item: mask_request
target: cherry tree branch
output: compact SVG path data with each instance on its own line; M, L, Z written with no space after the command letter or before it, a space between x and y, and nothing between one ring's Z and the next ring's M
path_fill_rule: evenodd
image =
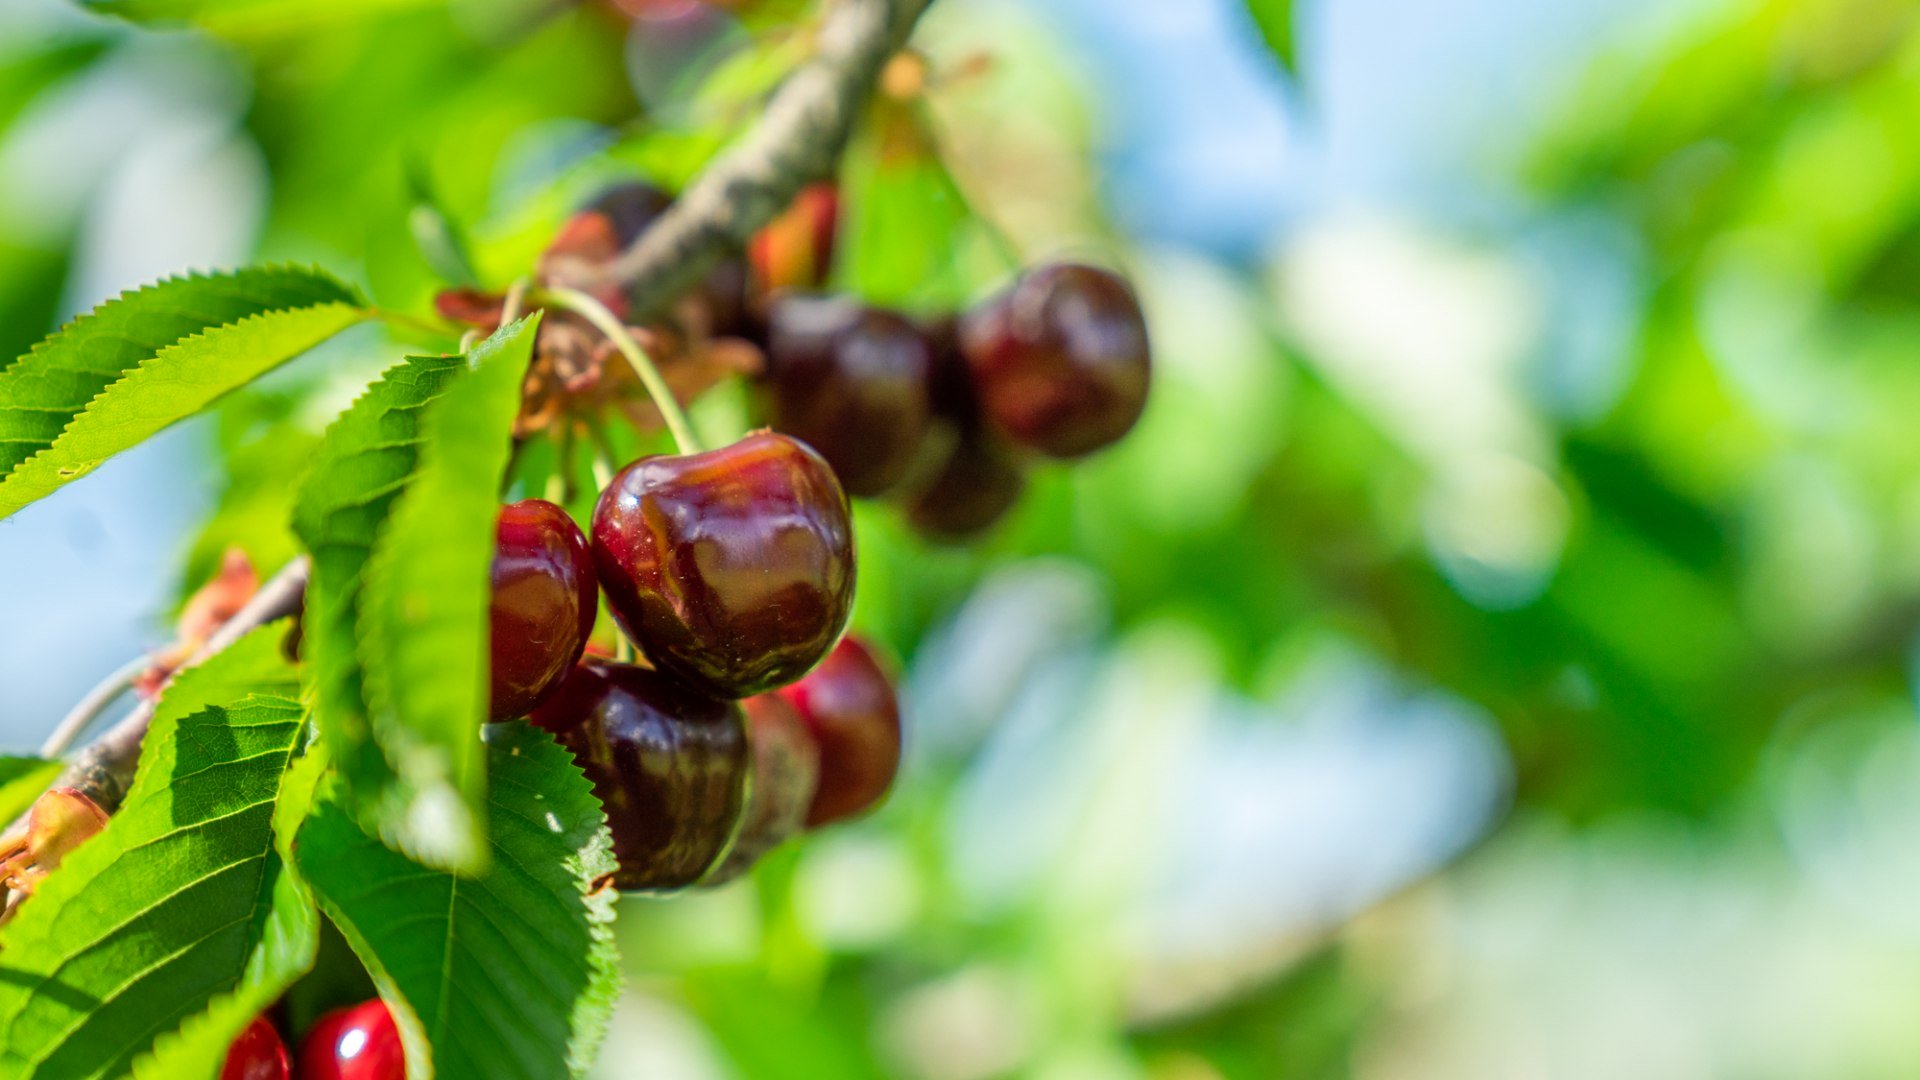
M888 59L902 46L930 0L837 0L820 24L817 53L795 69L769 99L759 124L702 174L623 253L600 269L596 282L623 284L637 314L652 315L705 275L717 262L744 246L752 235L788 206L802 185L830 174Z
M131 781L142 741L154 715L156 700L145 700L73 758L52 786L76 788L110 813L119 806ZM181 665L182 671L219 654L251 630L299 611L309 575L309 561L303 556L290 561Z

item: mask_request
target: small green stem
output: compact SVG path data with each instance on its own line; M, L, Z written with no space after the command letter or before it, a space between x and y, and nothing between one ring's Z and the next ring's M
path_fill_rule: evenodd
M406 313L379 308L367 308L366 312L376 319L394 326L407 328L442 339L454 336L455 330L448 325Z
M549 287L535 291L533 297L535 304L550 304L579 314L609 339L632 366L664 420L682 454L697 454L702 448L688 418L658 369L621 321L601 303L586 293L565 287Z

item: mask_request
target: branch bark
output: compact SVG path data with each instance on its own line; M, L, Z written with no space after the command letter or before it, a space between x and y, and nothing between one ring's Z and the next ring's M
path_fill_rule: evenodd
M145 700L74 757L52 786L76 788L110 814L120 805L131 782L142 741L154 715L156 700ZM181 665L181 672L225 650L249 631L299 611L309 575L309 562L303 555L288 563Z
M620 255L602 268L595 283L623 284L636 313L652 315L704 276L721 259L740 250L755 233L789 205L802 185L830 174L888 59L904 44L930 0L839 0L822 22L816 55L796 68L769 100L759 124L684 190L676 201Z

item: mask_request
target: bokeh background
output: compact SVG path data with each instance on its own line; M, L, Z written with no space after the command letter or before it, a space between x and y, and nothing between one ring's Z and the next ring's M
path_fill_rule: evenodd
M596 1077L1202 1080L1253 1078L1904 1077L1920 1075L1920 726L1920 23L1896 0L1299 0L1290 73L1237 0L939 0L917 40L930 59L931 142L913 148L866 133L849 156L841 286L921 311L964 301L1004 276L994 232L1027 259L1077 253L1126 264L1140 286L1157 348L1155 399L1134 436L1086 465L1040 471L1017 516L975 549L927 548L883 506L862 509L859 626L900 658L909 700L909 763L884 811L780 852L744 884L669 900L624 900L619 935L631 981ZM401 0L136 0L145 13L199 12L210 27L136 30L55 0L0 5L0 354L15 355L74 311L161 274L263 258L320 261L397 310L424 310L435 279L414 237L436 206L496 279L522 268L570 207L613 174L680 182L739 126L806 40L782 29L808 7ZM267 564L285 556L286 486L328 415L407 345L365 331L0 525L0 744L26 750L98 676L166 638L170 611L233 541ZM700 408L712 430L740 422L723 393Z

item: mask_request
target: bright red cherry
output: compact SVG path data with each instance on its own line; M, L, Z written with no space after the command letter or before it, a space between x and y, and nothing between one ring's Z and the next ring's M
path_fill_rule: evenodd
M928 431L931 417L930 382L933 360L930 343L917 326L897 314L865 306L845 297L787 295L776 299L770 311L767 347L769 401L774 428L805 441L825 458L849 495L868 497L885 493L904 477Z
M276 1028L264 1015L254 1019L232 1043L220 1074L220 1080L288 1080L292 1070L287 1048Z
M324 1015L309 1030L301 1047L298 1074L302 1080L405 1080L406 1068L404 1052L398 1029L385 1003L376 998L357 1005L335 1010Z
M619 865L614 880L620 889L669 889L698 882L724 854L741 821L751 764L744 717L737 702L712 697L663 672L590 658L578 666L555 695L532 714L531 721L556 735L588 777L605 811Z
M812 673L779 693L791 703L818 743L820 755L819 783L807 815L806 824L811 828L847 818L869 809L885 795L897 771L901 752L900 708L892 681L866 645L849 635Z
M597 584L590 545L564 509L545 500L529 499L502 508L497 523L490 612L491 714L496 721L523 716L562 680L581 656L597 616Z
M839 215L838 187L832 182L820 182L803 186L788 209L755 234L747 249L756 284L761 290L812 289L824 286L831 272Z
M617 621L653 664L717 696L740 698L792 682L824 657L847 623L854 589L855 565L848 499L827 463L811 448L783 434L759 431L725 447L699 454L646 456L620 470L599 497L592 524L592 544L599 577Z
M739 702L746 716L752 755L752 777L741 830L729 854L703 884L720 884L747 872L764 854L801 832L819 780L819 747L792 704L778 693L754 695Z
M1144 409L1150 378L1149 344L1142 311L1127 281L1110 272L1081 264L1049 264L1024 274L1009 289L966 313L960 323L960 342L987 423L1013 441L1053 457L1075 458L1111 444L1131 429Z

